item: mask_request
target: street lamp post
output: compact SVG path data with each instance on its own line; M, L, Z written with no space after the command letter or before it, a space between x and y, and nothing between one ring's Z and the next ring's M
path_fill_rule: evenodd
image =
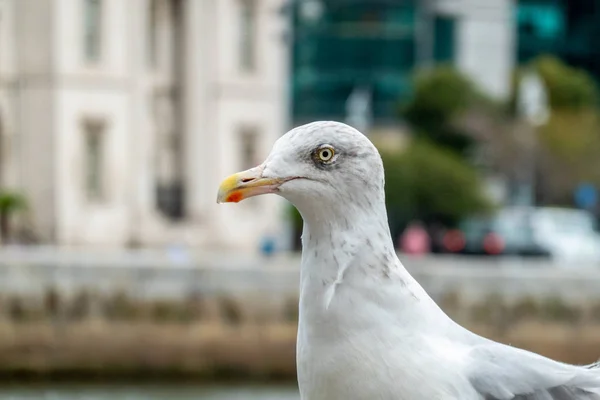
M518 110L519 114L527 123L527 136L526 141L529 155L526 156L527 188L527 194L526 205L535 206L536 167L537 163L536 157L537 141L537 129L548 121L549 117L549 110L546 89L542 80L538 74L532 70L528 70L519 82L518 105Z
M371 95L371 91L366 87L355 87L346 101L346 122L366 135L368 135L371 125L372 110Z
M417 64L422 68L428 68L432 66L433 62L433 55L434 29L432 19L432 7L431 0L419 0L417 9L419 14L418 23L418 29L416 53Z

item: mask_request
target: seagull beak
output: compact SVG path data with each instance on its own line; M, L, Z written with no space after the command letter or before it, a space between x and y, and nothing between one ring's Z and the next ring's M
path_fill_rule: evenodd
M236 203L248 198L264 194L276 192L279 186L287 180L276 178L268 178L262 177L264 166L260 166L245 171L234 174L223 180L219 188L217 198L217 203L236 202Z

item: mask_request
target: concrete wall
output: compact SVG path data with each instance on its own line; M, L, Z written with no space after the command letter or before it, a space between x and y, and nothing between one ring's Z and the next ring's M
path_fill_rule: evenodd
M15 92L16 51L14 38L15 34L15 22L13 17L15 5L14 0L5 0L0 2L0 120L0 185L5 186L14 186L16 179L16 162L14 159L16 153L14 136Z
M82 290L111 294L124 291L128 296L181 300L197 294L212 294L219 293L232 295L265 294L281 301L297 294L299 282L298 257L281 256L270 259L255 258L233 254L205 254L201 255L151 252L141 253L58 253L42 251L30 252L2 251L0 255L0 294L18 293L41 294L50 287L58 288L62 295L73 295ZM548 262L513 259L482 259L467 257L443 257L413 258L401 257L407 268L437 302L449 296L459 296L465 303L475 303L497 295L509 302L528 298L538 300L557 298L568 303L587 304L600 304L600 266L592 265L569 269Z
M298 315L298 259L286 257L265 260L233 254L198 254L195 260L186 259L181 253L138 252L134 254L101 252L59 253L52 249L28 249L25 253L4 249L0 254L0 347L2 358L0 372L34 372L37 377L49 372L55 378L65 371L80 380L86 372L92 372L95 379L141 371L144 377L154 370L161 376L176 376L180 373L216 376L213 372L221 370L271 376L295 378L295 349ZM467 328L488 338L532 351L568 363L587 364L597 360L600 343L600 269L561 270L549 264L506 259L448 258L402 259L412 272L449 316ZM149 347L154 350L150 362L147 356Z
M16 70L16 48L15 37L16 29L14 15L17 0L3 0L0 4L0 54L3 54L0 58L0 76L5 80L11 77L14 77Z
M4 33L9 39L4 43L8 52L4 71L0 70L0 82L7 83L4 87L6 107L1 112L9 125L11 155L6 155L6 159L11 162L12 178L11 186L20 188L29 199L36 221L40 236L47 239L53 238L55 226L55 206L56 202L54 180L55 167L54 116L54 85L53 64L54 58L51 49L54 43L52 12L52 2L48 0L37 1L33 0L16 1L5 3L2 25L7 25Z

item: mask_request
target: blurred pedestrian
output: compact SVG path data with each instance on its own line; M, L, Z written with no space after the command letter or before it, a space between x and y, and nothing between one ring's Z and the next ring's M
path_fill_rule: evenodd
M276 240L274 236L270 234L265 234L262 238L260 242L260 251L263 256L269 257L273 255L276 251Z
M403 253L414 255L423 255L429 253L431 248L431 241L428 232L420 221L415 221L410 223L401 236L400 241L400 248Z
M446 234L446 229L440 222L436 222L428 229L431 245L431 249L430 249L432 253L444 253L446 249L444 245L444 238Z

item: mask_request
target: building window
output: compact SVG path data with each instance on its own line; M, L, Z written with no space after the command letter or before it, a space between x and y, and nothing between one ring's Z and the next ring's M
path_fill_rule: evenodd
M152 68L156 68L157 64L157 52L158 16L158 6L159 0L151 0L148 18L148 32L147 36L148 40L147 54L148 60L148 65Z
M243 164L241 169L248 169L258 165L257 142L258 136L256 131L253 129L249 129L245 128L247 129L242 129L240 136L240 145L241 151L240 158Z
M94 62L98 62L101 56L102 34L102 0L83 0L84 4L84 52L86 61L94 63Z
M447 16L438 15L434 19L434 60L439 63L453 62L455 53L455 18Z
M256 0L240 0L240 19L239 32L240 36L239 41L239 47L240 66L243 71L253 71L256 67L256 25L257 11Z
M565 58L564 49L568 49L567 52L571 53L571 46L564 46L568 40L568 21L566 16L573 16L572 12L559 3L554 1L520 1L516 8L516 18L518 45L518 50L517 57L519 62L526 62L535 57L541 54L556 54L560 57ZM582 47L582 40L574 40L573 43L577 43L578 48Z
M100 121L88 121L84 122L85 168L85 192L86 196L89 201L100 201L104 199L103 159L104 123Z
M564 35L565 27L565 23L564 19L565 11L557 4L550 2L546 4L538 3L529 4L525 2L518 5L517 10L517 23L518 33L549 40L555 40Z
M179 113L177 108L176 99L171 93L157 93L153 99L152 117L154 121L154 133L156 137L155 153L156 159L155 166L156 208L166 217L173 221L185 219L185 187L183 143L183 139L179 123Z

